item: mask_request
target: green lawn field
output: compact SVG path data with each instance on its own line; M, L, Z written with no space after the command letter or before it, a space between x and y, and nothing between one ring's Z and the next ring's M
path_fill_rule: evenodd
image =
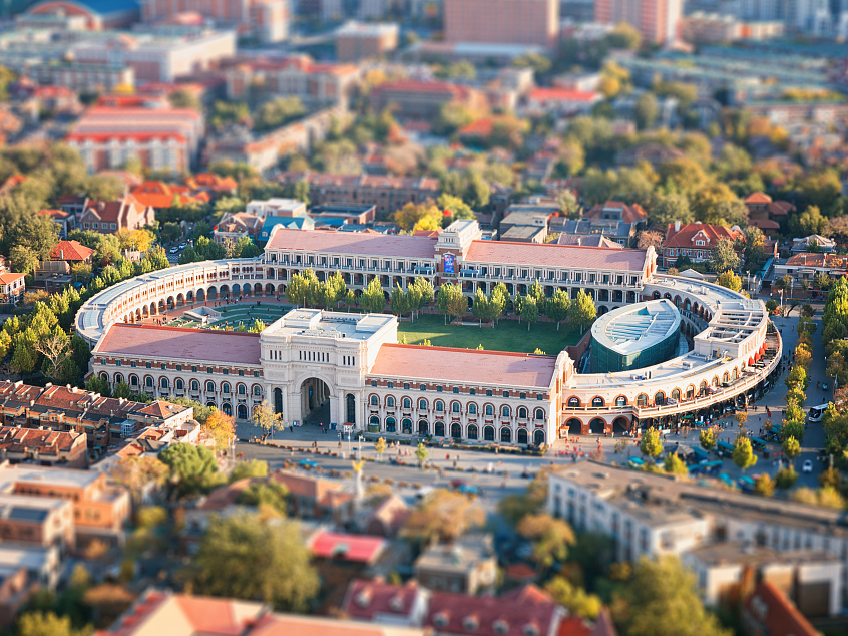
M209 325L219 327L230 326L236 328L242 321L248 329L256 319L261 319L266 325L272 323L290 311L292 307L287 305L273 304L263 304L258 306L254 303L249 304L241 303L236 305L218 307L214 308L222 313L222 319Z
M461 325L445 325L443 315L422 315L413 322L401 321L398 327L398 340L402 342L405 335L407 344L418 344L427 338L435 346L477 349L477 345L482 345L484 349L504 351L531 353L537 348L549 355L556 355L566 346L574 345L580 338L579 329L572 328L566 323L562 323L558 332L555 323L533 323L528 333L526 322L519 324L517 320L501 320L495 328L484 328Z

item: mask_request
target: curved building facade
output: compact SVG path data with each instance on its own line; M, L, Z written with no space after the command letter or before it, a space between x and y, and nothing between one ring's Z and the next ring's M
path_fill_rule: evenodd
M414 250L397 240L422 237L359 237L360 255L297 250L305 232L286 231L287 248L274 233L262 258L198 263L176 267L127 280L89 299L76 315L76 331L93 345L92 370L112 383L123 381L156 397L184 396L221 409L247 421L256 405L268 401L287 422L305 420L321 408L330 422L400 437L427 435L481 443L544 444L568 433L597 433L651 426L669 427L713 416L732 404L743 404L760 396L774 380L782 345L762 302L712 284L657 274L649 258L637 275L638 256L626 256L620 272L612 268L606 250L597 254L566 246L523 246L515 260L540 259L529 271L546 288L571 290L572 281L591 281L597 306L600 287L638 317L643 308L657 306L676 316L660 343L678 330L689 339L691 350L639 369L578 374L566 351L550 356L397 344L397 319L386 315L360 315L312 310L294 310L258 334L137 325L139 319L197 301L232 296L281 296L292 273L313 266L320 278L336 266L358 291L377 276L387 289L421 274L435 283L456 280L468 271L462 245L456 245L456 257L423 262L427 245L417 240ZM509 273L489 262L477 264L483 282ZM376 251L406 252L403 272ZM552 260L561 263L581 261L548 279ZM601 317L599 329L618 321ZM518 294L523 283L521 279L509 283ZM466 251L484 255L485 246ZM446 231L439 241L458 237ZM581 250L575 254L550 250Z
M655 365L675 357L679 348L681 316L673 302L666 299L642 302L634 306L619 308L598 318L591 328L590 372L595 373L630 370Z

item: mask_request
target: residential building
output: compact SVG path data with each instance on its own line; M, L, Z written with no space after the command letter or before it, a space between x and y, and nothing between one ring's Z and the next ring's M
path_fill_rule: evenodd
M827 253L832 253L836 248L836 244L835 240L816 234L801 238L793 238L791 252L794 254L805 252L809 252L814 249ZM815 244L815 248L811 247Z
M142 206L132 195L125 195L115 201L87 201L81 216L79 226L84 231L93 230L103 234L113 234L120 230L131 230L140 229L147 225L151 225L155 219L154 208Z
M468 534L456 539L452 544L437 544L426 548L414 563L415 575L420 584L428 589L465 594L473 596L480 592L493 590L496 581L497 559L494 550L492 536L487 534Z
M748 212L749 224L758 227L767 235L780 230L781 224L785 223L789 214L796 211L796 206L788 201L773 201L771 197L761 192L756 192L745 198L744 202Z
M206 172L188 176L185 178L184 185L188 187L191 192L206 193L213 199L219 196L235 194L238 188L238 182L232 177L224 177Z
M848 115L848 103L834 99L824 99L816 101L798 101L776 98L778 99L750 100L745 103L745 109L756 117L765 117L774 125L785 126L809 121L835 124L840 121L844 121Z
M776 585L767 580L758 584L754 591L746 601L742 609L742 618L743 629L749 634L755 634L759 636L816 636L820 633Z
M702 593L710 601L731 593L758 571L761 577L782 589L815 615L826 616L841 612L846 600L846 565L848 561L848 531L837 523L841 511L787 501L778 507L767 499L723 488L706 488L694 482L675 481L672 476L644 473L634 483L632 470L591 461L582 461L550 474L549 480L548 511L572 524L576 531L591 530L613 538L616 560L635 562L644 557L680 556L700 573L699 583Z
M774 280L779 280L788 275L794 279L799 286L802 281L813 282L817 275L823 274L834 280L848 274L848 257L829 253L804 253L792 255L785 263L776 262L774 266Z
M601 247L618 249L631 247L636 236L636 224L613 220L594 220L565 220L560 224L553 225L548 229L552 233L559 233L556 244L563 245L594 247Z
M640 32L645 41L662 45L672 44L678 39L680 23L683 13L683 0L595 0L594 21L601 24L614 25L623 22L628 24Z
M62 556L75 547L75 534L72 502L66 499L57 499L4 494L0 494L0 535L5 543L33 545L43 548L57 547Z
M380 112L389 107L396 108L397 116L419 119L433 119L438 116L443 106L448 105L464 106L473 112L485 111L487 106L484 95L476 89L452 83L436 81L398 80L383 83L373 88L370 94L371 105L375 112Z
M243 238L258 238L264 223L264 220L256 215L244 212L226 213L215 227L213 231L213 237L214 241L221 244L234 243Z
M38 589L54 591L58 583L61 571L62 560L59 548L55 546L42 547L38 546L21 544L0 544L0 576L19 576L17 573L23 570L27 581L31 586L29 590L17 589L27 596Z
M349 224L355 224L364 225L375 221L376 209L375 205L318 205L310 208L309 215L314 222L321 225L331 226Z
M592 106L603 99L602 95L596 92L561 88L544 88L540 87L532 90L527 94L524 109L525 113L532 116L538 116L549 114L555 117L569 117L589 112Z
M67 237L68 233L74 230L76 226L76 217L74 214L61 210L42 210L38 213L46 216L50 216L53 221L59 228L59 238L64 239Z
M368 206L375 206L377 214L384 216L399 210L407 203L420 204L429 199L435 201L439 194L438 180L431 178L417 178L346 175L347 176L306 172L304 173L283 173L279 178L282 183L288 185L304 180L310 185L310 198L315 206L339 205Z
M63 261L73 263L81 262L90 265L92 262L92 256L95 250L87 247L74 240L61 240L53 249L50 255L50 259L56 261Z
M180 595L151 588L144 592L137 602L110 628L99 632L101 636L154 636L167 632L168 636L194 636L198 634L223 634L243 636L281 636L297 634L322 634L326 636L423 636L424 630L375 624L370 625L327 617L272 613L269 607L256 602L235 599Z
M324 107L338 105L346 107L360 82L361 70L354 64L344 64L317 63L307 55L298 55L281 58L263 58L246 60L226 70L227 94L230 99L245 99L249 97L252 86L261 86L265 94L273 96L290 96L297 97L309 108Z
M189 12L197 14L213 22L217 27L234 29L242 36L254 37L264 45L288 40L291 17L291 8L289 0L252 0L217 2L206 0L195 2L184 0L141 0L141 17L144 22L161 22L175 20L182 14Z
M713 257L713 252L720 240L727 240L734 242L741 236L741 232L721 226L715 226L698 222L682 225L678 222L669 225L666 234L662 247L663 267L673 267L679 257L687 258L693 263L706 263L711 261Z
M498 240L517 243L525 243L544 244L547 236L547 231L545 227L523 226L514 226L504 231L502 229L498 234Z
M138 4L131 0L119 0L115 2L105 2L101 0L42 0L29 5L22 16L23 21L18 24L38 24L46 20L59 20L63 22L69 19L73 20L70 26L91 31L96 31L126 27L138 20L139 14Z
M375 565L385 554L390 542L383 537L327 531L322 529L314 533L307 541L307 545L314 558L319 560L319 570L327 570L326 565L340 563L346 566L360 569L369 566Z
M116 33L107 39L98 38L80 42L72 47L76 64L110 65L133 68L137 83L156 82L171 82L182 76L192 76L202 71L214 68L223 60L234 56L236 52L236 34L232 31L219 31L199 29L187 29L174 36L167 31L135 31L131 33Z
M295 199L277 198L273 198L263 201L255 200L248 203L246 207L246 212L255 216L263 220L270 216L283 217L294 217L305 216L307 212L306 204Z
M71 431L57 431L46 427L28 428L1 426L0 431L0 461L8 460L12 463L16 463L32 461L41 465L54 465L78 468L88 467L87 439L85 434Z
M210 195L203 191L193 194L191 188L186 185L179 185L167 184L161 181L152 181L148 180L130 189L130 194L138 203L146 208L151 208L156 212L176 206L181 206L194 203L202 204L209 203L211 199Z
M444 0L444 17L445 41L450 44L465 43L482 43L496 45L508 45L512 44L533 45L550 49L555 47L559 29L559 2L555 0Z
M708 44L722 44L742 40L755 40L779 37L784 34L785 26L782 21L743 21L731 15L699 12L695 12L681 19L681 38L684 42L701 45Z
M15 305L22 300L26 289L25 281L26 275L17 273L5 272L0 275L0 303Z
M337 59L342 62L356 62L371 58L380 58L393 52L398 46L400 29L398 24L392 23L366 23L348 22L336 31L336 51Z
M353 519L354 509L354 493L347 492L341 484L321 478L295 474L287 471L278 470L271 475L271 479L285 486L290 492L291 514L300 518L326 520L331 521L338 526L342 526Z
M79 151L89 172L121 168L131 158L137 158L144 168L155 171L182 173L189 172L195 164L198 149L203 133L203 116L193 109L175 108L162 104L152 107L142 98L101 98L100 103L88 109L71 127L66 139L67 143Z
M414 627L418 627L424 624L431 595L430 591L423 588L413 577L403 586L393 584L380 580L366 580L356 579L351 581L340 609L353 620L371 623L382 623Z
M78 92L111 91L117 88L135 87L135 72L134 68L107 65L85 64L79 64L71 62L56 64L37 64L28 68L28 76L40 84L62 86Z
M29 580L29 573L25 567L16 568L11 565L0 571L2 578L0 585L0 626L5 629L11 629L18 614L28 603L33 593L39 589L38 584Z
M506 210L498 228L500 240L505 241L510 240L504 236L511 230L518 228L532 228L536 230L542 229L542 239L532 242L543 243L548 229L548 224L551 218L559 214L559 207L553 203L549 204L542 202L538 203L532 203L514 204L510 205Z
M275 227L280 226L286 229L302 230L310 230L315 229L315 224L311 217L307 216L290 217L278 216L269 216L265 218L259 233L256 238L260 241L266 242L273 232Z
M596 205L587 210L583 214L583 219L593 221L616 221L638 226L644 224L647 220L648 214L639 204L625 205L624 203L612 201L607 201L606 203Z

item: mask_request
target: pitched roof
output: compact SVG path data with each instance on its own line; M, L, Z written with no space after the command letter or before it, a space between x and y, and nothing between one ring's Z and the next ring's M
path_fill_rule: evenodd
M528 95L528 100L546 101L566 101L593 102L600 98L599 93L592 91L585 91L556 88L539 87L532 90Z
M54 248L51 252L50 257L53 260L78 261L83 261L87 259L96 251L87 247L74 240L61 240Z
M0 276L0 284L8 285L14 283L23 278L25 278L25 274L19 273L2 273Z
M744 202L746 205L751 204L767 204L772 202L772 198L769 196L761 192L753 193L744 199Z
M695 247L694 239L699 233L703 233L706 238L706 248L715 248L720 239L725 239L733 241L741 234L725 227L699 223L692 223L681 226L679 231L675 231L675 224L669 224L665 240L663 244L664 248L672 247L687 248Z
M620 211L621 221L628 223L638 223L644 221L648 215L646 211L638 204L626 205L622 202L608 201L608 202L594 206L584 213L584 218L595 219L602 219L605 211Z
M318 251L345 254L369 256L389 256L407 258L423 258L434 259L436 239L431 237L354 233L330 232L310 230L298 230L278 229L266 247L266 251L275 250Z
M173 206L175 201L181 204L194 200L190 193L188 187L182 186L170 185L160 181L146 181L132 189L131 193L136 200L143 206L158 209L169 208Z
M802 253L793 256L787 260L785 266L816 268L844 269L848 268L848 257L834 254L816 253Z
M261 352L260 334L158 326L114 323L108 329L94 349L95 355L140 356L146 359L159 358L259 365Z
M369 375L426 380L436 378L445 383L464 383L478 385L498 384L516 387L529 387L547 389L550 385L556 362L554 356L537 356L528 354L440 347L388 344L382 344Z
M366 620L373 620L376 615L390 616L396 619L403 619L411 615L415 601L423 592L416 581L412 579L402 586L387 583L379 579L375 580L361 580L357 579L350 583L341 608L345 614L355 619Z
M350 562L357 562L369 564L375 561L386 548L387 541L382 537L349 534L320 531L313 536L309 546L314 555L319 558L344 560Z
M765 632L770 636L817 636L818 632L809 622L792 602L770 581L763 581L757 587L745 603L747 611L754 619L765 627Z
M535 267L557 267L636 272L643 272L645 265L647 251L569 246L549 244L514 243L501 241L481 241L472 242L463 260L472 263L488 263Z

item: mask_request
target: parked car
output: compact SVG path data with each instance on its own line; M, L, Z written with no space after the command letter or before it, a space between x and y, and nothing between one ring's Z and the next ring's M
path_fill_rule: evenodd
M318 462L312 459L304 458L299 461L299 465L303 468L311 469L317 467Z
M802 468L802 472L807 473L811 473L813 469L813 465L811 460L808 459L803 462Z
M179 249L185 249L187 247L187 243L185 242L184 242L179 245Z
M827 391L828 389L828 383L826 382L824 382L821 384L822 390Z
M177 247L174 247L169 250L169 253L174 254L175 254L179 251Z

